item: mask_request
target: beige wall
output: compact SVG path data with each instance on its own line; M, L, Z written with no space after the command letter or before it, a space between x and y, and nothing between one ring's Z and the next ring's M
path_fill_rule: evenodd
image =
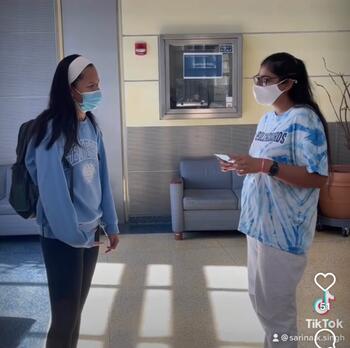
M120 22L121 28L123 110L126 127L213 125L238 124L255 124L267 109L256 104L251 92L252 84L250 77L257 73L259 65L263 58L272 53L280 51L286 51L295 55L305 61L311 80L319 82L335 90L327 77L323 66L322 57L326 58L328 65L333 69L350 75L350 0L296 0L292 1L270 0L175 0L121 0ZM193 33L243 33L243 116L237 119L160 120L159 105L158 38L160 34L190 34ZM314 93L329 121L335 120L325 94L316 87ZM149 53L145 56L134 56L134 45L135 41L147 41Z

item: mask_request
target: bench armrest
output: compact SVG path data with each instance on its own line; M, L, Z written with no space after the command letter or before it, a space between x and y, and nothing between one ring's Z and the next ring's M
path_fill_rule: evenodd
M170 186L170 196L171 212L172 226L173 232L182 232L184 227L183 206L183 200L184 186L182 178L176 178L171 181Z

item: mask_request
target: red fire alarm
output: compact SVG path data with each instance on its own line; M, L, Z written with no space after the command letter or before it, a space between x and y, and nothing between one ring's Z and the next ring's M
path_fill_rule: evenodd
M145 42L136 42L135 45L135 54L138 55L146 55L147 51L147 43Z

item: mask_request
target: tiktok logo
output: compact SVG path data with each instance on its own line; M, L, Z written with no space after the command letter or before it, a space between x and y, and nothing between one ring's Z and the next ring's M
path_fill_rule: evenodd
M323 291L323 297L321 298L316 299L313 305L314 310L319 314L324 315L330 311L331 307L331 301L335 301L335 296L330 293L329 290L335 283L336 282L336 278L334 274L332 273L319 273L315 275L314 280L315 284ZM328 286L323 286L324 283L329 284ZM322 278L323 278L322 283L320 283L321 279Z

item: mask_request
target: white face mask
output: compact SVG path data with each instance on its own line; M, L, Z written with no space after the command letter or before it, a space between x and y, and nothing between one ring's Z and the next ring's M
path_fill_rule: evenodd
M278 86L280 84L284 82L286 80L283 80L276 84L265 86L263 86L253 85L253 93L256 100L258 104L267 105L272 105L277 99L284 91L280 90Z

